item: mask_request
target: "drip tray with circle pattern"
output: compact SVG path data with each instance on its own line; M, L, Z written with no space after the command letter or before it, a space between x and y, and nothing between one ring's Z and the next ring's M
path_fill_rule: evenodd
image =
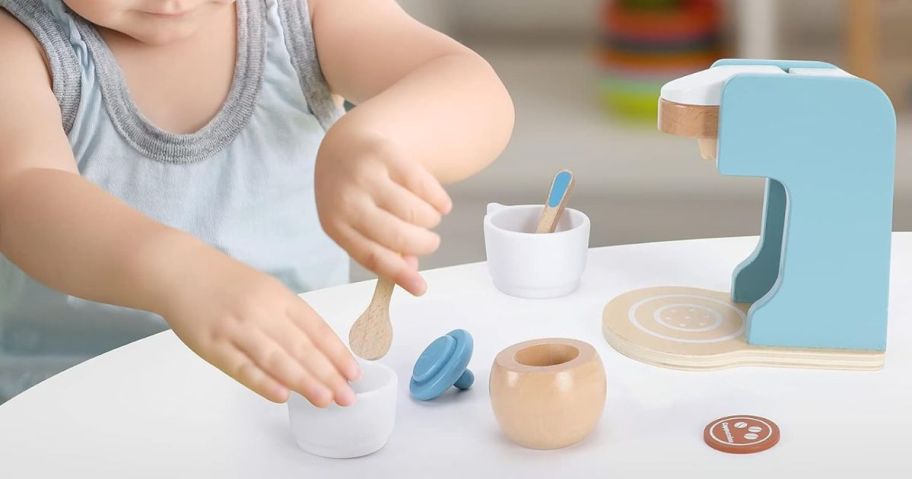
M682 369L715 369L738 366L768 366L863 370L876 370L883 366L884 352L825 349L789 349L749 345L744 338L749 304L733 303L728 293L688 287L653 287L630 291L611 300L605 307L603 314L603 332L609 344L621 353L634 359L659 366Z

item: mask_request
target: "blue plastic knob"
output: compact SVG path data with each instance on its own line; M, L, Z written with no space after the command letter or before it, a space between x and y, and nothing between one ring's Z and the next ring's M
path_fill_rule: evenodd
M466 330L457 329L444 336L439 337L426 348L415 363L410 384L410 393L415 399L427 401L437 398L452 386L456 387L461 390L469 389L474 381L474 375L467 367L473 353L473 338Z

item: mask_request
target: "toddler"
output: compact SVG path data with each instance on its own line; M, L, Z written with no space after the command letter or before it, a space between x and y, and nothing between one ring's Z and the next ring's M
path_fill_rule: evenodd
M432 230L452 206L442 185L479 172L503 150L513 128L513 106L491 66L469 49L413 20L390 0L0 0L0 297L0 401L81 360L169 327L196 354L267 399L281 403L294 390L318 406L351 404L355 399L349 383L361 374L353 357L322 318L294 293L347 282L348 256L415 295L425 292L416 257L434 252L441 240ZM356 106L343 116L342 97Z

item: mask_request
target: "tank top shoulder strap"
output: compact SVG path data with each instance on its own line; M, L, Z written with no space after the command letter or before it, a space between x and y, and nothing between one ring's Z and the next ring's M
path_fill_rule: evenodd
M30 30L45 51L52 80L52 88L60 107L64 129L68 134L72 127L80 104L81 92L81 63L72 43L73 23L60 0L0 0L0 7L7 11Z
M307 0L276 0L278 4L278 10L284 34L286 46L291 56L292 63L298 74L301 87L310 109L326 131L345 111L336 103L321 70L317 55L313 30Z

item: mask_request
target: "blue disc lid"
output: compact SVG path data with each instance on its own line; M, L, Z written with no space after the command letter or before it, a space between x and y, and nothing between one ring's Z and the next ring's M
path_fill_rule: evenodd
M446 335L436 339L428 346L416 361L410 383L410 391L413 397L420 400L428 400L436 398L457 382L464 375L473 351L473 343L472 336L465 330L459 329L450 332Z

